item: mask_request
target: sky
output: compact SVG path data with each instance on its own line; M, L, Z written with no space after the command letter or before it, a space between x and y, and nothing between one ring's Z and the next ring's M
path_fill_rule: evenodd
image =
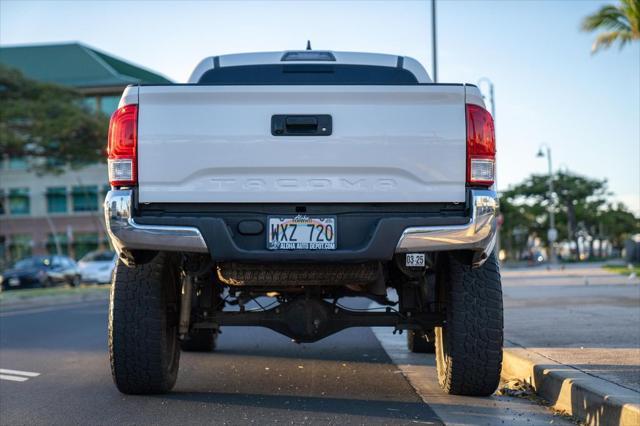
M440 82L476 83L485 76L495 85L496 127L498 150L498 188L504 189L523 180L532 173L547 173L547 161L535 156L542 143L551 148L554 170L567 170L594 178L607 179L615 200L624 201L636 214L640 214L640 41L621 50L616 47L591 55L591 46L595 35L579 31L581 19L608 2L598 0L437 0L438 77ZM58 1L0 0L0 45L78 41L158 72L177 82L185 82L195 65L204 57L229 53L302 49L310 39L314 49L377 52L410 56L420 61L431 75L432 66L430 1L122 1ZM486 94L488 86L484 82L481 87Z

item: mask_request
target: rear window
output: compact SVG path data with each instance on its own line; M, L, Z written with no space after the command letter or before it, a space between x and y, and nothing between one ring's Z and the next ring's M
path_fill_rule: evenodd
M115 252L111 251L105 251L101 252L91 252L84 256L80 261L87 262L106 261L110 261L114 260Z
M32 268L40 266L49 266L51 263L51 258L47 256L37 256L23 259L16 262L14 266L15 269L23 269Z
M205 72L197 84L224 85L394 85L419 84L413 73L403 68L365 65L323 64L271 64L267 65L236 66L215 68Z

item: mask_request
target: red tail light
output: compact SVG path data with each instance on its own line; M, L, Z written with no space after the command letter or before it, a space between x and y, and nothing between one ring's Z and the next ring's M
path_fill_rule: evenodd
M137 184L137 129L138 105L126 105L116 110L111 117L109 126L108 145L108 159L109 181L112 186L132 186Z
M491 114L486 110L480 106L472 104L466 104L466 111L467 139L467 183L474 185L491 186L495 180L495 156L496 152L494 123Z

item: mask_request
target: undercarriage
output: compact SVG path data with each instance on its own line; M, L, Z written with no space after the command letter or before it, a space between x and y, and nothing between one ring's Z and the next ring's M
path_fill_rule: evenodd
M441 313L419 312L412 315L410 311L403 314L392 308L388 308L383 312L360 312L342 308L335 303L331 303L320 299L308 299L300 297L280 304L276 307L270 309L255 311L218 312L211 316L197 321L191 325L193 329L210 328L216 329L222 326L260 326L268 328L287 336L300 343L308 343L316 341L350 327L393 327L397 330L414 329L423 330L442 325L444 318Z
M182 299L180 331L182 339L189 339L189 330L214 329L231 326L262 326L283 334L300 343L314 342L349 327L391 327L396 331L410 330L429 331L444 323L444 310L436 304L434 266L438 258L435 254L429 256L425 267L413 268L404 267L404 255L400 255L390 263L375 262L344 264L297 264L215 263L202 256L183 257L182 295L193 295ZM373 308L355 309L345 306L344 300L354 297L371 299ZM192 312L187 318L185 312Z

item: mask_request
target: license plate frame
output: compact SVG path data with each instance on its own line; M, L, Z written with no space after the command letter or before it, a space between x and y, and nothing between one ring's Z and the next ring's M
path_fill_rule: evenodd
M266 245L268 250L281 251L331 251L337 249L337 217L330 215L273 215L267 217ZM292 242L291 237L296 240ZM313 224L314 228L309 227Z

